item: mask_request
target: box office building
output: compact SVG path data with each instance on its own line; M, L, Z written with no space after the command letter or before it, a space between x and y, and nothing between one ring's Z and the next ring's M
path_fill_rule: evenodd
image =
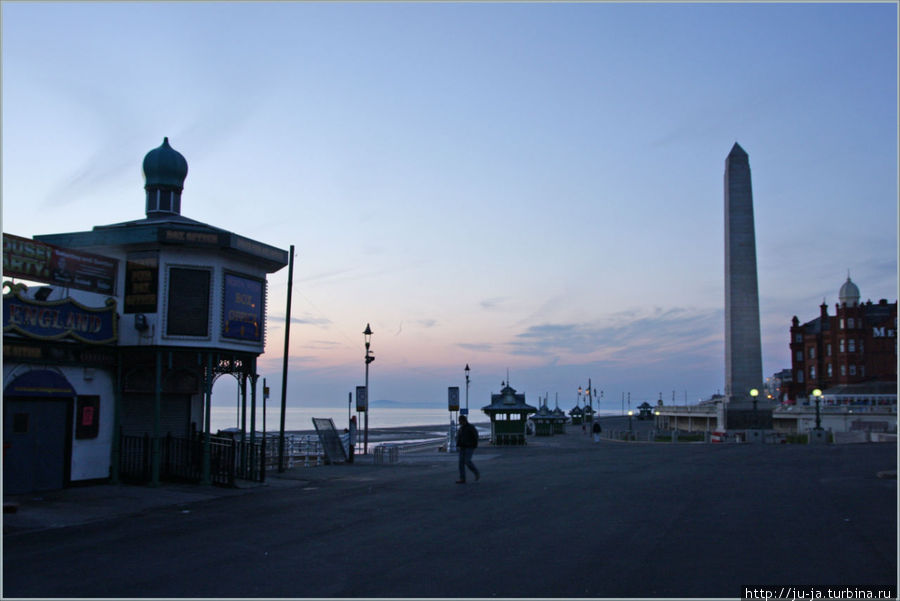
M96 226L90 231L37 235L32 242L65 254L105 257L114 263L114 277L106 298L114 309L115 337L101 344L68 339L69 352L26 350L35 339L4 317L4 380L33 370L64 376L74 390L67 405L62 445L72 457L68 479L80 479L73 444L77 445L77 407L86 381L96 390L99 437L106 451L91 457L91 477L115 476L122 465L125 442L136 436L154 441L145 465L152 465L152 480L158 480L163 438L193 440L199 432L209 435L211 394L214 379L225 373L237 376L241 395L256 397L256 360L265 348L267 290L265 277L287 265L289 252L181 215L181 198L188 167L185 158L171 147L167 138L144 157L145 217L134 221ZM77 287L91 272L70 258L61 270L45 269L36 280L47 282L70 297L86 293ZM4 417L15 425L16 408L29 401L15 390L4 389ZM46 376L52 388L66 388L55 376ZM204 464L204 480L208 479L210 458L208 444ZM47 303L29 296L25 303ZM4 273L9 274L4 253ZM52 344L62 346L62 338Z

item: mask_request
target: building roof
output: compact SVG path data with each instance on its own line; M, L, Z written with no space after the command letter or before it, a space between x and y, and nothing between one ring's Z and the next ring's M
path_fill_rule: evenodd
M839 293L839 302L842 304L846 304L849 306L853 306L857 305L860 297L860 293L858 288L851 280L848 273L847 281L841 286Z
M184 216L178 211L148 211L144 218L126 222L95 226L91 231L38 235L33 239L66 248L118 247L148 249L174 245L186 248L214 249L241 259L251 261L270 274L289 264L289 252ZM143 161L146 188L173 188L181 191L188 168L185 158L170 146L166 136L161 146L148 152Z
M486 413L515 412L536 413L538 409L525 403L525 395L516 393L514 389L506 383L500 394L491 394L491 404L481 408Z

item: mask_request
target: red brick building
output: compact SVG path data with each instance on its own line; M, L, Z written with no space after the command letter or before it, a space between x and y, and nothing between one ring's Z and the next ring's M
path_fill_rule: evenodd
M824 391L832 387L869 382L897 382L897 302L890 303L885 299L860 303L859 290L849 277L841 287L835 315L828 315L828 305L822 303L819 317L801 325L797 317L793 316L790 334L793 379L789 396L790 401L806 400L817 387Z

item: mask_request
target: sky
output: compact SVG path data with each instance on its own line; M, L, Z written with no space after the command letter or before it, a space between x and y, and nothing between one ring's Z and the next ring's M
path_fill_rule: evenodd
M864 300L897 299L898 147L897 4L400 3L2 2L2 231L21 236L83 230L144 217L142 158L166 136L190 165L182 198L182 215L294 252L287 405L341 404L364 379L363 329L372 324L371 398L446 406L447 386L465 387L464 366L471 366L470 407L487 405L506 379L533 404L546 392L569 408L588 381L604 393L601 408L619 409L621 399L693 402L724 390L724 160L736 141L750 156L755 216L764 377L790 367L788 327L794 314L803 322L815 318L824 299L832 309L849 272ZM269 275L267 345L257 369L280 399L288 269Z

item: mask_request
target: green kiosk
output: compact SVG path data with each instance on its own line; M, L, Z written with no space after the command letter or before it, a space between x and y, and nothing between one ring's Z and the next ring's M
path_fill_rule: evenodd
M526 427L528 415L537 412L536 408L525 403L525 395L517 393L508 383L503 383L503 387L500 393L491 395L491 404L482 408L483 412L491 418L491 441L493 445L503 446L510 445L526 445Z

